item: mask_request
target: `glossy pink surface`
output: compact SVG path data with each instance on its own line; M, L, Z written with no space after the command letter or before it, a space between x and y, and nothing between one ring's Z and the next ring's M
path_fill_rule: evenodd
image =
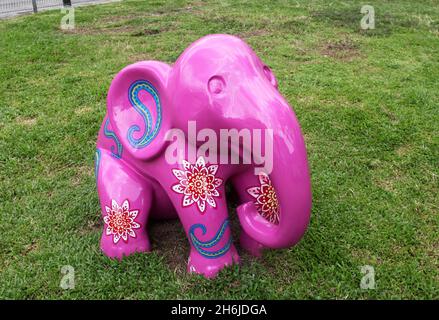
M239 262L239 257L232 242L225 190L225 183L230 183L240 199L237 211L241 226L240 245L251 253L259 256L264 248L287 248L298 242L303 235L309 222L311 206L311 187L305 146L298 122L292 109L277 89L277 81L274 75L247 44L238 38L227 35L210 35L197 40L183 52L173 66L155 61L143 61L128 66L118 73L110 87L107 99L107 113L99 133L97 144L96 175L98 191L105 224L100 246L107 256L116 258L151 250L146 228L149 218L180 218L191 247L187 270L213 278L224 266ZM188 121L195 121L197 130L210 129L220 137L220 129L272 130L272 171L256 175L254 169L260 165L255 156L250 163L214 163L198 149L197 156L190 160L188 144L177 154L178 162L171 164L166 154L174 140L169 140L169 130L178 128L188 138ZM225 153L218 145L216 152ZM197 142L198 148L204 142Z

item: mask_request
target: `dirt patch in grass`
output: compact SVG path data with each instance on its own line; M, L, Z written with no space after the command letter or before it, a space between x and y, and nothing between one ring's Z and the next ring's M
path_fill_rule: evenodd
M238 32L237 36L243 39L248 39L252 37L263 36L270 34L271 33L267 30L262 30L263 29L259 30L250 30L245 32L239 33Z
M400 192L398 185L399 184L404 180L404 173L398 169L394 169L392 173L390 174L386 174L384 175L380 174L380 170L377 170L377 177L374 182L376 186L388 192L394 193L396 194Z
M291 19L284 21L277 24L276 23L276 28L277 30L281 30L286 33L298 35L306 33L310 25L309 20L309 18L305 16L298 16Z
M20 125L29 126L27 127L33 126L37 123L37 119L35 118L30 118L18 117L16 120L16 122Z
M154 57L146 53L137 53L128 57L128 61L131 63L140 62L138 61L154 60Z
M86 106L78 108L73 112L78 115L82 115L88 113L92 111L92 108L87 106Z
M89 177L93 175L94 173L94 168L91 166L80 166L75 170L76 172L75 176L72 179L72 184L73 186L77 186L84 182L85 181L87 181L86 177Z
M178 8L173 7L169 7L157 10L150 15L160 16L163 15L179 13L186 12L192 13L201 7L205 6L206 3L205 3L201 1L195 1L189 5L182 7L176 7Z
M168 27L162 27L160 28L148 28L131 33L131 36L136 37L155 35L159 34L163 32L169 31L171 29Z
M100 233L103 228L104 222L103 224L103 219L100 218L100 209L99 211L96 215L97 218L94 220L89 220L85 226L81 228L81 229L79 232L80 235L84 235L92 233Z
M382 259L369 250L361 248L353 248L351 252L351 256L357 261L362 263L366 263L374 265L379 265L383 263Z
M101 19L97 21L97 24L111 24L125 22L131 22L132 20L155 17L169 16L184 13L192 13L205 5L204 2L199 1L193 3L190 5L182 7L170 8L164 8L144 14L133 14L118 16L106 16Z
M98 20L96 24L98 25L102 24L103 25L113 24L117 23L126 22L136 19L146 17L150 15L139 15L131 14L129 15L125 15L117 16L109 15L102 18Z
M39 246L37 242L36 241L32 241L32 242L24 247L24 249L21 254L23 256L25 256L34 251L38 250Z
M411 145L403 145L399 147L395 150L395 152L396 154L401 157L406 156L411 151L412 147Z
M398 124L399 122L399 120L397 116L394 112L391 111L387 108L383 106L381 106L381 109L384 114L385 114L392 124Z
M350 61L360 56L359 52L358 47L354 42L349 39L344 39L336 41L331 41L323 45L321 51L320 51L322 55L334 58L343 61Z
M131 36L135 37L146 36L152 36L169 31L174 28L173 23L169 24L169 23L162 25L150 17L179 15L183 13L190 13L194 14L198 8L205 4L202 2L195 2L194 4L179 8L166 7L144 14L134 14L119 16L104 17L92 25L77 27L72 30L59 30L63 33L68 34L93 35L120 36ZM138 28L143 25L148 25L148 28ZM142 20L146 20L138 23L134 20Z
M90 27L92 28L83 27L68 31L61 31L64 33L69 34L92 35L122 36L131 36L135 37L144 36L150 36L159 34L165 32L170 31L171 27L168 26L164 27L159 27L139 29L138 27L130 26L119 26L117 27L96 28Z
M91 166L82 166L78 167L76 171L77 171L78 175L87 176L92 176L94 172L94 168Z
M439 262L438 264L439 258L439 244L436 240L436 242L432 242L431 244L427 244L426 248L426 252L429 257L433 259L433 261L436 261L436 263L439 267ZM439 273L438 276L439 278Z
M82 27L78 27L72 30L61 31L67 34L94 35L128 35L133 32L137 31L137 28L132 26L119 26L121 27L104 28Z
M149 223L149 227L148 231L153 251L157 251L158 255L163 256L170 269L179 274L183 274L186 273L186 267L189 254L189 244L180 221L177 218L172 220L161 220L163 221L151 220Z
M394 186L394 182L390 179L384 179L382 180L377 180L375 183L378 187L388 192L394 193L393 192L395 191Z

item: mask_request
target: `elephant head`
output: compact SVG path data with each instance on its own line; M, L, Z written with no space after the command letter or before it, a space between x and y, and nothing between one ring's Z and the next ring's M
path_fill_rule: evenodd
M275 222L264 219L254 200L259 194L251 194L252 182L242 182L242 203L238 206L237 211L243 230L254 240L270 248L285 248L293 245L303 236L309 221L311 206L311 186L305 146L297 118L286 100L278 90L278 83L272 71L255 53L247 44L237 37L226 35L211 35L202 38L195 42L184 51L173 66L155 61L140 62L129 66L122 70L113 81L108 94L108 117L114 131L128 159L133 161L139 167L163 154L165 149L170 143L166 138L167 132L173 128L179 128L187 134L188 121L196 121L198 129L210 128L216 131L223 129L233 129L240 130L246 128L272 131L273 164L258 177L265 180L277 202L278 218ZM253 160L249 165L237 165L245 168L258 166ZM240 172L231 170L231 175L235 174L238 181ZM161 171L155 167L155 172ZM139 98L141 91L144 95Z
M232 36L216 35L203 38L192 45L183 53L174 66L168 85L173 105L179 106L181 112L188 113L178 118L177 127L184 127L188 120L196 119L200 127L243 128L273 129L273 166L270 178L278 196L280 207L279 224L274 224L262 218L252 200L240 205L237 210L242 227L250 237L271 248L281 248L293 245L301 238L307 226L310 214L311 204L310 180L305 145L298 121L293 111L278 89L278 83L271 69L261 61L250 47L240 39ZM184 101L191 101L190 107ZM191 100L188 95L197 98Z

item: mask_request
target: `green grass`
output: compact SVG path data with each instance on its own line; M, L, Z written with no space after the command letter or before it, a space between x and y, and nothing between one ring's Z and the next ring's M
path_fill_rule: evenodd
M190 2L134 1L78 8L76 12L76 30L69 32L60 31L61 13L57 10L0 21L0 298L51 299L107 298L142 299L184 298L269 299L321 298L354 299L439 298L438 158L439 154L439 1L369 1L376 11L376 30L362 31L360 27L362 1L302 1ZM275 72L283 94L294 107L306 138L313 183L313 208L310 226L302 241L294 248L267 252L261 261L241 252L242 265L224 270L215 281L185 274L188 244L178 221L153 223L151 232L154 252L129 257L120 262L109 260L99 250L101 224L93 167L96 136L104 114L106 94L111 80L122 67L139 60L154 59L172 63L191 42L208 33L228 33L243 37ZM372 265L375 269L376 290L360 289L361 265ZM59 288L63 264L75 267L76 289L66 290Z

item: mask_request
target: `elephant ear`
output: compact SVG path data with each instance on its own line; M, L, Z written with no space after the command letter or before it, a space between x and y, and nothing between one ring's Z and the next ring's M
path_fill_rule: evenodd
M112 81L107 98L107 108L109 120L117 136L126 150L137 159L146 160L158 155L165 144L165 137L166 133L171 126L170 122L168 97L166 92L167 80L171 67L164 63L156 61L143 61L128 66L121 70Z

